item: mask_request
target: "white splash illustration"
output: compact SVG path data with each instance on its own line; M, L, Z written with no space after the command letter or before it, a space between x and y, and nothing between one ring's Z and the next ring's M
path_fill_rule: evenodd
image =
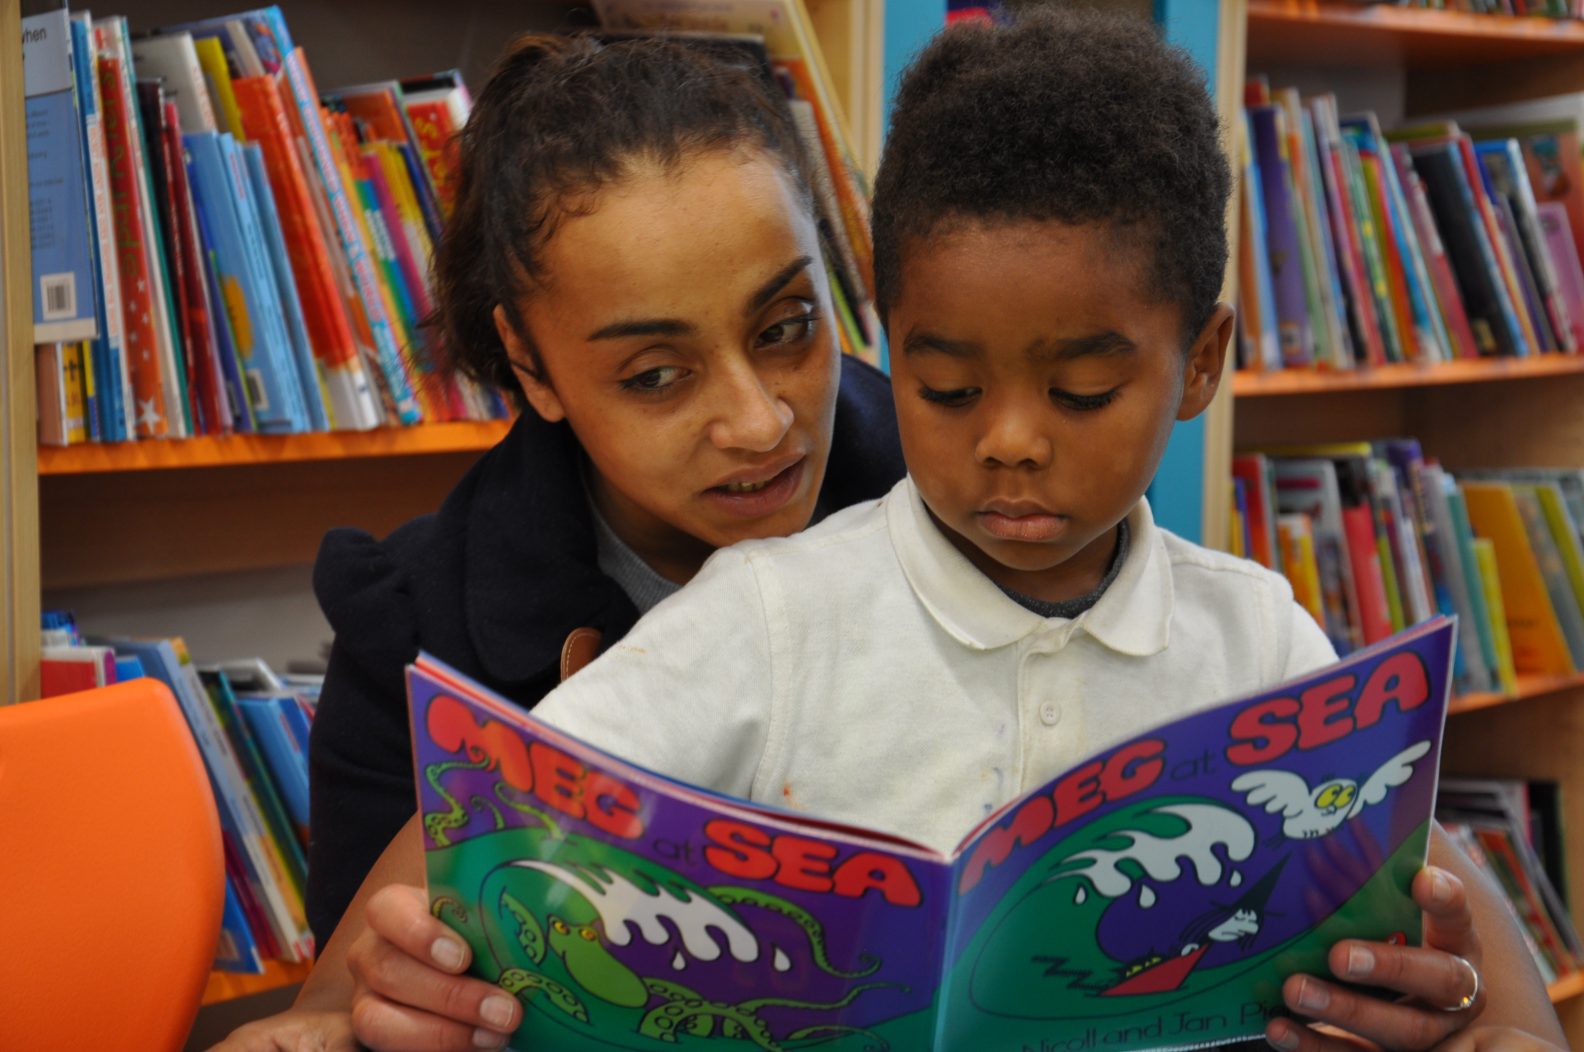
M1391 788L1405 784L1414 774L1414 762L1426 754L1432 745L1429 741L1420 741L1387 760L1361 783L1349 778L1334 778L1311 788L1302 776L1279 770L1258 770L1245 773L1231 783L1231 790L1245 794L1249 805L1263 806L1268 813L1280 812L1284 818L1282 833L1290 839L1311 839L1327 835L1366 807L1383 801Z
M685 969L687 964L685 957L679 949L675 954L671 962L673 969L677 971L681 971Z
M1229 880L1230 887L1237 887L1241 885L1243 881L1243 874L1239 871L1233 871Z
M1138 903L1141 908L1147 909L1152 907L1156 902L1156 895L1153 889L1147 885L1142 885L1140 891Z
M1161 837L1138 830L1118 830L1112 835L1130 840L1129 846L1114 850L1098 848L1073 855L1067 862L1089 861L1087 868L1066 870L1051 877L1050 881L1079 876L1088 878L1098 893L1113 900L1129 892L1135 880L1119 866L1129 860L1142 867L1149 878L1162 882L1175 881L1183 872L1182 860L1188 860L1201 886L1214 886L1221 881L1224 866L1213 850L1219 844L1233 861L1244 861L1251 856L1256 840L1254 828L1241 814L1213 805L1192 803L1163 805L1149 813L1171 814L1188 822L1188 829L1176 836ZM1154 900L1154 892L1147 888L1140 894L1140 906L1149 906Z
M791 960L788 956L780 947L776 947L773 959L773 967L775 971L784 973L790 970L792 966Z
M1080 884L1076 890L1074 898L1074 903L1080 905L1087 899L1087 888Z
M648 944L659 946L671 941L672 934L660 920L667 917L674 922L688 954L696 960L713 961L721 957L721 945L710 929L725 936L731 957L742 962L758 961L761 949L752 931L713 901L689 897L672 889L663 889L658 893L644 891L620 875L601 869L573 869L535 860L517 860L510 865L543 872L580 892L599 912L608 942L618 946L628 946L635 929ZM680 949L672 967L682 968Z

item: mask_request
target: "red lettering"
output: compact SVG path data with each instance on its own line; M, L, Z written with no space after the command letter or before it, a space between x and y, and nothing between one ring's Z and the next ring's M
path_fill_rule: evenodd
M1052 793L1056 808L1055 826L1060 826L1095 809L1106 800L1097 777L1104 767L1101 762L1095 761L1077 769L1057 783Z
M982 836L964 868L960 883L960 892L966 892L978 883L987 868L1004 862L1015 846L1029 845L1049 831L1054 825L1055 811L1049 798L1042 796L1031 799L1016 812L1008 825L993 829Z
M558 750L541 742L533 742L530 746L530 756L534 773L534 792L546 803L575 818L584 818L583 793L583 779L588 771L584 766Z
M639 801L635 791L601 772L589 771L584 789L586 798L590 803L586 817L591 824L605 832L628 839L635 839L643 835L644 825L638 812Z
M1370 675L1358 702L1356 720L1360 728L1370 727L1379 721L1387 702L1395 702L1399 710L1404 712L1414 709L1429 699L1428 675L1421 659L1410 650L1395 654L1381 662Z
M745 823L724 819L715 819L706 824L704 833L716 846L706 847L704 853L706 860L721 872L740 879L757 880L769 878L777 871L777 860L765 849L771 842L771 836Z
M860 898L870 890L879 890L887 902L895 906L914 907L921 903L921 892L911 873L900 859L871 852L861 852L841 864L836 871L833 881L835 894L849 898Z
M1107 759L1101 775L1101 788L1106 802L1113 802L1148 788L1157 780L1164 768L1164 761L1160 758L1166 743L1157 739L1147 739L1126 745Z
M1348 714L1352 707L1351 693L1356 685L1356 679L1351 674L1330 679L1303 692L1298 720L1299 749L1308 750L1325 745L1347 736L1354 728L1354 721Z
M1229 735L1240 743L1228 747L1225 755L1229 762L1243 766L1269 762L1287 753L1297 742L1299 731L1289 723L1277 722L1291 719L1299 713L1300 705L1296 700L1289 698L1277 698L1256 703L1239 712L1232 722Z
M795 889L828 893L832 887L830 862L838 853L835 845L791 836L778 836L772 846L772 853L780 865L774 879L778 884Z

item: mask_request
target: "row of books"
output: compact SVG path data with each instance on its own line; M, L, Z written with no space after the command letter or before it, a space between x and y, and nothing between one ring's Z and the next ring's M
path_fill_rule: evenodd
M319 677L281 677L259 658L210 665L194 663L182 638L84 637L68 612L48 611L43 618L42 694L47 698L148 675L160 681L173 693L192 731L210 779L221 825L226 879L225 911L214 967L229 971L260 974L267 959L295 962L313 959L313 942L304 911L308 817L307 738L318 693Z
M277 6L160 28L133 38L124 19L57 10L24 19L23 49L28 137L40 439L50 445L246 432L287 433L504 417L508 408L499 393L435 370L435 334L422 324L433 308L430 263L457 179L452 139L468 118L470 94L457 71L320 91ZM802 0L736 4L653 4L609 0L596 5L610 35L675 30L704 45L743 47L783 92L811 165L843 350L876 360L880 337L873 303L866 192Z
M1567 881L1559 789L1555 783L1494 779L1442 778L1438 790L1436 814L1447 834L1489 875L1504 894L1541 975L1548 984L1579 972L1584 965L1584 945L1570 915L1566 895Z
M1532 16L1555 19L1584 19L1584 0L1361 0L1365 3L1387 2L1397 6L1426 10L1443 10L1482 14L1517 16Z
M58 9L24 19L23 39L41 439L51 444L246 432L281 433L503 416L501 397L472 383L438 377L422 319L432 310L428 261L448 205L452 163L446 145L467 114L468 93L457 74L356 86L321 94L277 7L130 35L125 19Z
M1298 602L1310 611L1341 654L1371 643L1442 612L1459 616L1456 682L1461 692L1515 692L1518 673L1560 677L1584 668L1584 470L1539 468L1450 472L1424 455L1416 439L1396 439L1377 442L1290 448L1235 456L1232 549L1288 576Z
M1568 96L1482 110L1385 133L1374 113L1340 115L1334 95L1301 96L1295 88L1272 90L1263 78L1252 78L1247 89L1240 147L1241 190L1239 367L1250 369L1346 369L1390 363L1577 352L1584 346L1584 271L1578 249L1584 242L1584 164L1579 149L1581 97Z

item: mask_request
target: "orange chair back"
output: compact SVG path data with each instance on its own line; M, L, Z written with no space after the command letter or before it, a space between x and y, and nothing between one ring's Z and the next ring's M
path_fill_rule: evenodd
M224 900L223 853L214 799L191 733L167 687L150 678L0 709L0 1034L0 1049L40 1052L85 1049L180 1049L194 1020L216 949Z

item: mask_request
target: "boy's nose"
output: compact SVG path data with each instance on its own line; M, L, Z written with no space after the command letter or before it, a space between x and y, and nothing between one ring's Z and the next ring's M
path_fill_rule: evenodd
M999 411L992 414L990 425L977 442L975 452L978 462L986 466L1044 468L1049 466L1053 458L1054 447L1049 437L1028 414L1015 411Z

